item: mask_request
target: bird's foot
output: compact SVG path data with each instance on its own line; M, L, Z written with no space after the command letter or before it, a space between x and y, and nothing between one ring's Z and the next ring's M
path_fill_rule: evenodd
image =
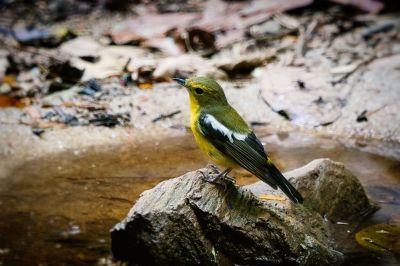
M220 177L221 179L229 182L235 184L236 182L236 180L234 178L227 175L222 175L224 176Z
M225 186L227 182L230 183L235 184L235 179L227 175L228 172L230 172L226 170L223 172L219 172L218 168L216 166L212 165L211 164L211 168L213 169L212 173L211 171L207 173L201 172L204 181L215 184L223 185Z

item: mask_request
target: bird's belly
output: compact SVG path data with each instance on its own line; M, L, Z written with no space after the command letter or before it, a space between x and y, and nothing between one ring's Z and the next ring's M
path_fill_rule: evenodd
M196 129L192 128L192 131L196 141L199 147L211 160L217 164L227 168L237 168L238 166L234 161L228 158L222 153L210 142Z

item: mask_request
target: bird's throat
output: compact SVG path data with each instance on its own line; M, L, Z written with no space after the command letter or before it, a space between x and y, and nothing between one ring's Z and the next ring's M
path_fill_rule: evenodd
M193 96L194 95L189 94L190 106L190 110L191 116L192 116L200 112L200 106L197 99Z

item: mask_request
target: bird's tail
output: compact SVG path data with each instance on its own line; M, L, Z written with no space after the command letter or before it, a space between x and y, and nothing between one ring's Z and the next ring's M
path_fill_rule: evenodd
M275 166L275 165L269 162L267 167L268 175L267 173L268 178L272 179L274 184L276 184L294 203L303 203L304 200L302 196L282 174Z

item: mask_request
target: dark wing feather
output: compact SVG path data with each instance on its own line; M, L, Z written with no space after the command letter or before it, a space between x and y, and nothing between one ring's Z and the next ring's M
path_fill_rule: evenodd
M255 175L275 189L278 187L295 203L302 203L304 199L301 195L282 174L274 165L273 163L269 161L262 145L255 135L251 132L244 134L237 135L230 131L225 125L218 121L219 124L214 128L212 122L207 115L201 114L199 120L199 127L202 133L218 150L237 163L242 167Z
M199 119L199 125L202 133L214 146L232 160L239 164L242 167L257 176L272 187L276 189L278 184L271 178L267 178L268 171L267 158L264 149L262 145L253 132L249 133L244 140L237 139L233 134L230 139L227 135L220 131L215 129L207 120L205 115L201 115Z

